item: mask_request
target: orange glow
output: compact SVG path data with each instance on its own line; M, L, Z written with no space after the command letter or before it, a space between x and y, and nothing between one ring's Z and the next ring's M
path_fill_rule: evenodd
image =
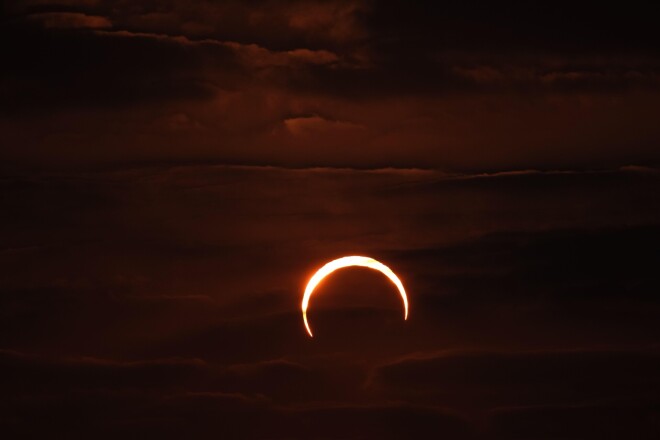
M313 335L308 322L306 314L310 298L314 290L323 279L335 271L342 268L356 266L365 267L379 271L385 275L395 284L399 291L403 301L404 307L404 320L408 318L408 302L406 293L403 284L394 272L390 268L374 259L362 256L347 256L332 261L326 264L315 273L307 284L302 301L302 310L304 323L308 333L312 338Z

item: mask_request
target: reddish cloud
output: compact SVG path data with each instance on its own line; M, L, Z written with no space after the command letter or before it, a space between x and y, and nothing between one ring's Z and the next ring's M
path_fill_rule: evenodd
M28 6L47 6L70 7L90 7L99 5L101 2L101 0L25 0L23 3Z
M339 135L343 133L360 132L366 128L358 124L345 121L334 121L325 119L319 116L310 116L308 117L301 117L291 118L284 120L284 124L287 130L294 136L301 136L330 135Z
M292 3L287 13L289 27L315 35L321 35L329 41L342 43L366 37L366 31L358 20L357 15L366 11L366 7L363 1L349 0L350 1L326 2L300 2Z
M286 66L293 64L300 64L323 65L335 63L339 61L339 57L335 54L326 50L320 50L316 51L307 49L298 49L282 52L274 52L254 44L242 44L230 42L221 43L233 49L238 53L245 64L259 68L267 67Z
M0 28L0 199L0 435L4 438L159 438L163 439L428 438L470 439L606 438L658 439L659 374L660 158L660 35L653 5L561 0L530 2L423 2L339 0L21 0L8 3ZM351 254L372 256L389 264L402 278L410 297L410 318L402 320L400 300L385 278L365 269L342 270L320 286L311 311L316 338L307 338L300 314L300 295L313 271L332 258Z
M65 12L52 12L48 13L33 14L28 17L29 19L40 23L47 29L106 29L112 27L112 23L108 18L100 16L86 15L81 13Z

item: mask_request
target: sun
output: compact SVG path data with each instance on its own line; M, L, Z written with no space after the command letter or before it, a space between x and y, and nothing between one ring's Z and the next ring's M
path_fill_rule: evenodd
M311 296L314 290L323 279L337 270L348 267L364 267L379 271L389 278L392 283L396 285L402 298L404 309L404 320L407 320L408 314L408 298L404 287L401 281L391 269L382 263L372 258L363 256L347 256L329 262L322 267L312 276L307 285L304 293L301 306L304 324L309 335L313 336L307 317L307 311Z

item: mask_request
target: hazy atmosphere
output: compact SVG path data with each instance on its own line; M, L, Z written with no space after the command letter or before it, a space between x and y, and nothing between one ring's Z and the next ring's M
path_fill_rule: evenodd
M608 6L600 2L524 2L280 1L24 0L3 3L0 28L0 266L0 435L6 438L319 439L656 439L660 434L660 123L660 40L655 15L641 3ZM309 278L326 262L347 255L367 255L390 266L405 284L411 309L405 322L396 288L380 273L354 267L339 271L319 284L308 311L315 337L307 335L301 316L301 299Z

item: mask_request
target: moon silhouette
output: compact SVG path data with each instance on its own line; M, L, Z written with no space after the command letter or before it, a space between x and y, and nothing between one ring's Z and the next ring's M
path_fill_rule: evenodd
M302 301L302 311L304 324L310 337L314 337L307 318L307 312L309 301L314 290L323 279L337 270L347 267L364 267L379 271L390 279L391 282L396 285L402 298L404 309L404 320L407 320L408 314L408 301L405 289L401 281L397 276L390 268L378 261L372 258L363 256L347 256L329 262L319 269L312 277L307 284Z

